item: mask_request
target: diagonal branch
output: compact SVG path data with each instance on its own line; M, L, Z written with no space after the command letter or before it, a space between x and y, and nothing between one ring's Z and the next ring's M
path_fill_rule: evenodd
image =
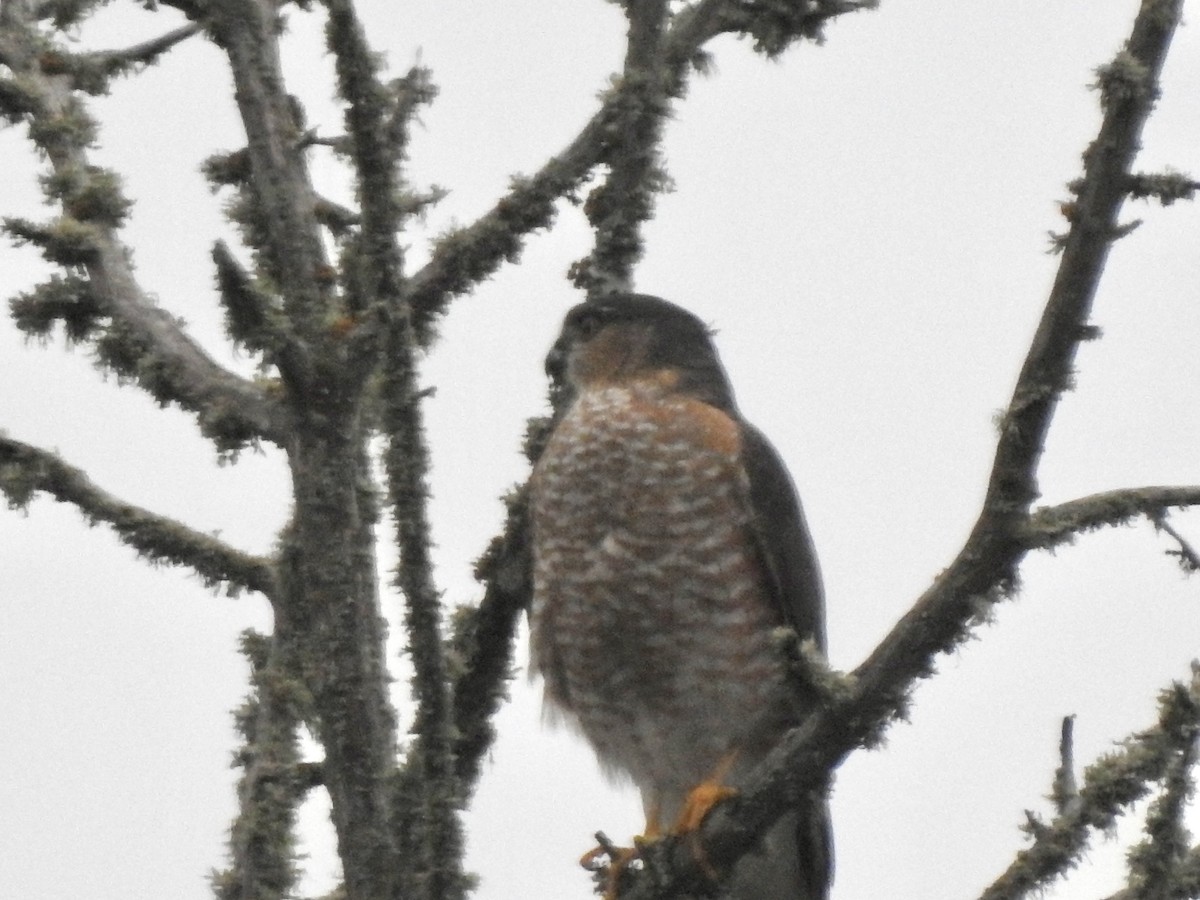
M1092 833L1110 830L1123 810L1148 794L1153 784L1167 777L1182 756L1191 756L1200 726L1200 673L1194 673L1190 686L1176 683L1161 696L1158 724L1127 739L1120 750L1100 759L1084 772L1082 786L1075 798L1048 824L1038 822L1033 845L1021 850L1007 870L981 894L980 900L1014 900L1043 890L1072 867L1086 848Z
M413 309L413 325L423 348L434 339L434 323L454 297L468 292L496 271L505 262L516 261L528 234L553 224L556 201L574 194L596 166L606 162L612 147L612 129L621 127L622 111L644 85L636 81L620 82L604 94L601 106L566 147L550 159L531 177L514 178L511 190L473 224L448 234L438 242L429 261L408 280L407 294ZM734 23L725 18L738 5L731 0L702 0L676 13L662 38L661 51L668 80L661 86L671 95L681 91L683 73L709 40L730 30ZM870 2L823 3L821 15L827 18L872 7Z
M209 588L227 584L232 594L243 589L257 591L273 599L277 596L276 575L271 561L239 551L214 537L194 530L179 522L125 502L96 486L83 471L70 465L53 453L0 435L0 489L12 507L24 507L36 492L47 493L59 501L75 505L90 523L104 522L110 525L122 541L153 562L176 565L192 569Z
M1023 541L1029 549L1049 549L1071 541L1078 534L1108 526L1126 524L1140 516L1146 516L1158 524L1168 509L1200 505L1200 486L1147 486L1145 487L1111 490L1034 510L1022 528Z
M452 298L468 292L495 272L505 262L515 261L519 256L526 236L536 230L548 228L555 218L555 203L578 188L604 156L605 139L612 117L614 102L610 99L589 121L574 140L562 151L548 160L533 177L514 179L512 188L494 207L469 226L446 235L437 244L429 261L409 278L406 291L412 309L413 325L422 346L428 346L434 341L434 320L443 315Z
M153 39L118 50L98 51L81 55L79 59L84 66L95 66L107 75L122 74L132 66L152 64L162 55L178 44L201 32L201 25L193 23L182 26Z
M1190 574L1200 571L1200 554L1167 520L1165 512L1151 515L1150 517L1156 529L1164 532L1176 542L1178 549L1166 551L1167 555L1175 556L1181 568L1185 574Z
M1087 336L1086 321L1110 242L1118 235L1117 217L1143 126L1158 95L1158 77L1181 13L1182 0L1144 0L1125 48L1107 70L1108 87L1102 93L1104 116L1099 135L1085 156L1085 174L1079 188L1079 213L1066 240L1058 275L1005 415L983 509L963 549L848 680L846 692L813 713L803 725L789 733L761 765L741 795L715 809L692 842L664 841L650 849L648 862L655 878L641 877L622 897L644 899L701 884L705 878L693 851L699 840L711 865L721 871L742 855L771 824L808 793L821 790L828 776L854 749L872 743L903 710L915 682L931 674L936 656L962 643L986 607L1008 595L1016 582L1017 567L1027 551L1024 538L1030 507L1037 495L1036 470L1058 400L1069 385L1072 364L1079 342Z
M1145 839L1131 849L1127 856L1129 866L1128 887L1125 892L1129 900L1158 900L1171 895L1172 889L1181 887L1180 880L1190 847L1190 835L1185 820L1195 788L1194 770L1197 759L1197 740L1200 730L1194 727L1180 738L1179 751L1171 761L1162 779L1162 790L1147 812L1144 827ZM1183 890L1176 896L1189 896Z

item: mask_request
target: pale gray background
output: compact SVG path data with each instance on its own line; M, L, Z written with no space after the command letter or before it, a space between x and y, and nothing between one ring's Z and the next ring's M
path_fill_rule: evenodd
M976 514L994 443L993 414L1004 405L1054 272L1045 233L1064 226L1056 207L1099 120L1091 72L1120 46L1137 0L1018 0L1008 3L884 0L882 10L835 23L824 48L805 46L770 64L732 40L716 42L717 74L697 81L667 130L666 153L679 190L660 200L638 286L688 305L712 323L745 412L778 444L800 486L829 588L831 662L853 668L952 557ZM148 569L103 528L88 530L74 510L40 499L27 515L0 514L0 898L200 900L234 808L230 710L246 690L236 633L270 624L263 600L216 598L180 571ZM1043 808L1054 766L1060 716L1075 712L1081 762L1154 719L1154 694L1200 651L1200 583L1184 581L1148 525L1090 536L1058 554L1029 560L1023 595L918 691L911 724L894 727L884 750L852 756L837 777L838 899L973 897L1021 845L1023 808ZM417 59L431 66L443 93L413 137L411 177L454 190L409 242L414 265L426 256L429 236L484 212L515 172L532 172L583 125L623 51L620 9L599 0L372 1L361 10L397 75ZM1080 352L1078 389L1062 404L1042 471L1047 503L1122 485L1198 482L1200 217L1187 203L1165 210L1129 205L1147 223L1115 248L1095 311L1106 337ZM578 211L567 209L555 231L532 239L522 261L455 306L427 363L438 574L449 603L478 597L469 566L501 522L498 494L526 473L517 448L525 418L543 409L541 358L574 294L561 276L590 240ZM60 452L110 491L264 553L287 512L286 468L275 450L219 468L188 417L97 378L84 352L30 346L9 326L0 329L0 428ZM104 123L97 161L120 169L137 204L127 230L142 281L216 356L247 373L251 362L224 349L207 251L228 229L196 168L208 153L242 143L223 60L212 46L194 40L93 107ZM622 839L641 827L635 795L606 785L579 739L541 727L537 691L520 678L499 721L501 734L468 821L471 860L487 900L588 897L589 884L573 862L598 827ZM1200 170L1200 46L1194 26L1180 31L1139 167ZM286 68L323 134L340 129L318 22L293 13ZM0 131L4 213L39 216L38 165L18 130ZM177 23L117 5L83 33L85 46L127 45ZM1099 897L1119 885L1120 843L1105 843L1057 897ZM311 860L305 890L327 889L337 872L316 803L304 812ZM33 251L0 247L4 293L32 285L44 272ZM326 161L315 168L328 193L345 192L344 178ZM1177 519L1200 540L1200 519Z

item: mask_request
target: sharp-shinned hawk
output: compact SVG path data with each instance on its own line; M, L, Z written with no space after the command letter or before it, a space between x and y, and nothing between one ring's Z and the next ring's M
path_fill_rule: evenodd
M616 294L572 308L546 363L561 405L560 416L533 475L534 600L531 615L533 669L542 675L549 710L578 725L608 772L629 777L641 791L649 835L677 828L694 787L718 779L733 789L815 702L789 667L776 635L779 627L790 627L825 651L823 595L816 557L793 484L776 452L761 433L740 416L708 327L677 305L646 295ZM726 882L725 896L742 900L824 900L832 872L827 805L816 795L768 832L760 847L741 861Z

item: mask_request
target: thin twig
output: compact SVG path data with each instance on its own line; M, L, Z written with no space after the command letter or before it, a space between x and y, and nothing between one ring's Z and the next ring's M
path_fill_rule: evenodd
M1080 802L1079 792L1075 774L1074 747L1074 729L1075 715L1065 716L1061 725L1059 748L1060 763L1055 773L1051 797L1058 814L1066 814Z
M201 25L192 23L173 30L161 36L123 49L100 51L84 54L81 58L84 63L97 65L107 72L116 74L133 65L153 63L157 58L178 44L201 32Z
M1156 528L1164 532L1174 539L1180 549L1166 552L1176 557L1184 571L1188 573L1193 573L1200 570L1200 555L1191 545L1167 520L1165 512L1160 512L1148 515Z

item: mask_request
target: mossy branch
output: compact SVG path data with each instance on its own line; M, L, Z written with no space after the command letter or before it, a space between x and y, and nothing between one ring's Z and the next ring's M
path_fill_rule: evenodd
M310 699L297 672L289 671L294 651L279 634L269 638L251 630L242 634L241 648L251 667L251 692L234 715L236 727L243 741L234 762L243 772L238 784L239 812L229 832L230 868L211 874L212 889L218 900L272 900L292 896L298 876L295 826L298 807L314 783L314 767L301 761L298 737L299 723L309 710Z
M85 312L76 331L67 335L96 341L100 362L139 384L161 403L175 403L198 415L201 430L223 452L234 452L262 438L284 445L290 427L284 408L252 383L219 366L184 330L179 321L160 309L134 278L131 252L116 233L128 207L115 174L90 164L88 150L97 128L73 89L70 73L55 60L71 56L59 47L50 56L37 50L45 43L34 39L36 12L27 0L12 0L3 7L6 28L29 39L8 42L6 60L14 76L3 83L19 86L16 96L33 141L49 160L52 173L42 180L49 199L61 204L64 215L47 224L12 218L6 221L7 231L20 241L36 245L49 260L70 270L59 282L16 298L13 310L35 328L42 327L50 313L63 310L64 286L79 290L75 312ZM0 101L11 114L14 94L0 90Z
M108 92L113 78L125 75L155 63L167 51L201 31L198 24L188 24L158 37L123 49L82 53L65 53L53 51L43 54L39 64L46 75L67 75L74 88L90 95L102 95Z
M384 400L385 462L391 503L395 520L399 558L395 583L404 596L408 652L413 662L413 692L418 707L413 729L417 736L407 763L421 773L417 795L420 813L418 874L422 896L434 900L465 898L468 882L462 870L463 837L458 812L464 796L454 769L449 668L443 636L441 596L433 581L428 514L428 476L429 458L415 368L415 341L405 319L393 325L386 356Z
M315 378L313 362L307 347L295 339L283 314L279 299L256 281L241 265L223 241L217 241L211 254L217 271L217 284L222 305L225 310L226 330L231 339L252 351L262 353L266 362L275 366L294 392L303 394L310 390Z
M1200 728L1200 675L1194 673L1190 684L1175 683L1160 695L1158 724L1127 739L1119 750L1102 758L1085 770L1077 797L1063 807L1049 824L1032 818L1027 830L1035 836L1032 845L1019 851L1010 867L980 895L980 900L1011 900L1039 892L1077 865L1093 834L1108 831L1127 808L1150 793L1155 783L1167 779L1185 757L1190 757Z
M217 241L213 247L212 258L216 268L217 284L226 315L226 331L233 341L254 352L275 351L287 343L286 337L278 311L276 298L261 287L240 264L223 241Z
M461 797L451 758L449 680L442 630L441 598L433 579L428 502L429 454L421 407L424 394L418 386L415 345L408 308L403 299L403 255L396 235L403 223L401 164L404 158L408 121L422 100L432 99L432 91L419 89L427 77L423 71L385 87L379 77L379 66L350 0L324 0L328 11L327 44L335 59L339 93L345 102L347 143L355 171L362 216L353 252L343 258L354 262L355 312L366 314L351 338L352 357L371 361L361 371L366 375L383 353L383 429L386 442L384 461L400 556L394 582L404 596L407 648L413 663L413 694L418 704L409 764L419 776L414 789L393 796L393 815L399 826L415 819L418 831L397 836L400 844L412 841L416 856L406 858L399 880L416 886L417 896L449 900L466 896L467 882L462 871L464 841L458 814Z
M1020 530L1022 540L1029 549L1050 549L1072 541L1079 534L1105 527L1127 524L1143 516L1157 522L1169 509L1200 506L1200 486L1148 486L1106 491L1047 507L1036 508Z
M471 225L448 233L436 243L430 260L410 278L406 291L412 307L413 323L420 345L426 348L435 338L434 324L454 297L468 292L506 263L518 260L527 235L552 226L559 199L572 196L612 151L614 130L619 129L631 97L645 86L638 79L618 80L614 87L603 95L601 107L564 149L547 161L533 176L514 177L510 190L491 209ZM718 35L735 29L741 20L729 17L745 5L731 0L701 0L675 12L661 41L661 55L668 78L662 90L674 97L683 91L682 73L702 56L704 44ZM822 22L841 14L873 7L875 3L823 2L819 4Z
M250 205L241 212L248 243L259 253L260 263L282 298L284 309L296 338L313 344L324 339L329 318L337 313L336 280L323 244L315 208L318 201L309 176L302 143L303 126L296 103L286 92L279 54L279 35L275 5L237 0L214 0L206 5L210 35L226 53L236 88L235 97L247 138L246 159L249 174L243 199Z
M53 453L0 435L0 489L11 508L24 508L36 493L42 492L78 508L90 525L102 522L110 525L121 541L152 562L176 565L193 570L208 587L226 586L231 593L246 590L258 591L271 598L277 598L275 569L269 560L241 552L212 536L198 532L179 522L123 501L96 486L83 471L70 465Z
M606 158L609 173L591 192L583 209L595 232L595 244L589 255L572 266L570 275L573 283L593 297L615 291L633 290L633 269L643 254L642 225L653 216L655 197L669 182L659 148L670 97L668 86L677 91L683 80L684 65L678 65L678 71L669 71L663 45L669 11L667 0L630 0L624 4L629 25L620 104L615 107L615 121Z
M1171 171L1156 173L1137 173L1130 176L1128 189L1130 197L1136 199L1155 199L1164 206L1169 206L1178 200L1192 200L1197 190L1200 190L1200 183L1186 174Z
M414 115L417 104L396 82L389 89L379 78L380 63L370 49L352 3L347 0L325 0L328 11L327 44L334 56L339 92L345 102L346 143L354 167L361 213L360 225L352 253L343 256L343 265L353 264L359 271L350 274L356 290L347 292L351 314L361 318L360 326L352 337L350 359L363 360L363 375L372 371L386 338L387 322L408 313L402 306L404 256L396 236L403 226L404 210L400 202L403 185L399 168L406 152L408 119L397 117Z
M492 542L476 564L475 576L486 588L478 608L459 608L451 646L454 662L454 689L455 761L460 781L468 792L478 778L481 762L496 736L491 719L507 696L507 685L513 674L514 642L521 613L528 609L532 598L532 554L529 529L529 485L514 487L505 498L507 513L504 529ZM534 417L528 423L523 450L531 466L540 458L553 426L552 418Z
M1144 826L1145 839L1130 849L1128 854L1129 870L1128 886L1125 892L1130 900L1154 900L1175 895L1181 897L1194 896L1195 883L1191 876L1180 877L1191 847L1191 835L1185 823L1186 812L1195 790L1194 772L1197 756L1197 739L1200 729L1193 729L1191 735L1182 737L1180 750L1171 760L1162 780L1162 791L1149 807Z
M102 311L86 279L73 274L55 275L29 291L19 294L10 301L10 311L19 330L31 337L46 338L52 333L55 325L61 321L69 343L79 343L94 335L101 326Z
M451 645L456 667L453 693L454 757L457 777L468 791L478 779L482 762L496 737L492 718L507 697L507 686L513 672L516 633L521 614L527 609L532 590L532 566L528 530L527 489L518 487L507 499L508 514L504 530L492 543L476 566L476 578L485 585L484 596L477 607L459 609Z

